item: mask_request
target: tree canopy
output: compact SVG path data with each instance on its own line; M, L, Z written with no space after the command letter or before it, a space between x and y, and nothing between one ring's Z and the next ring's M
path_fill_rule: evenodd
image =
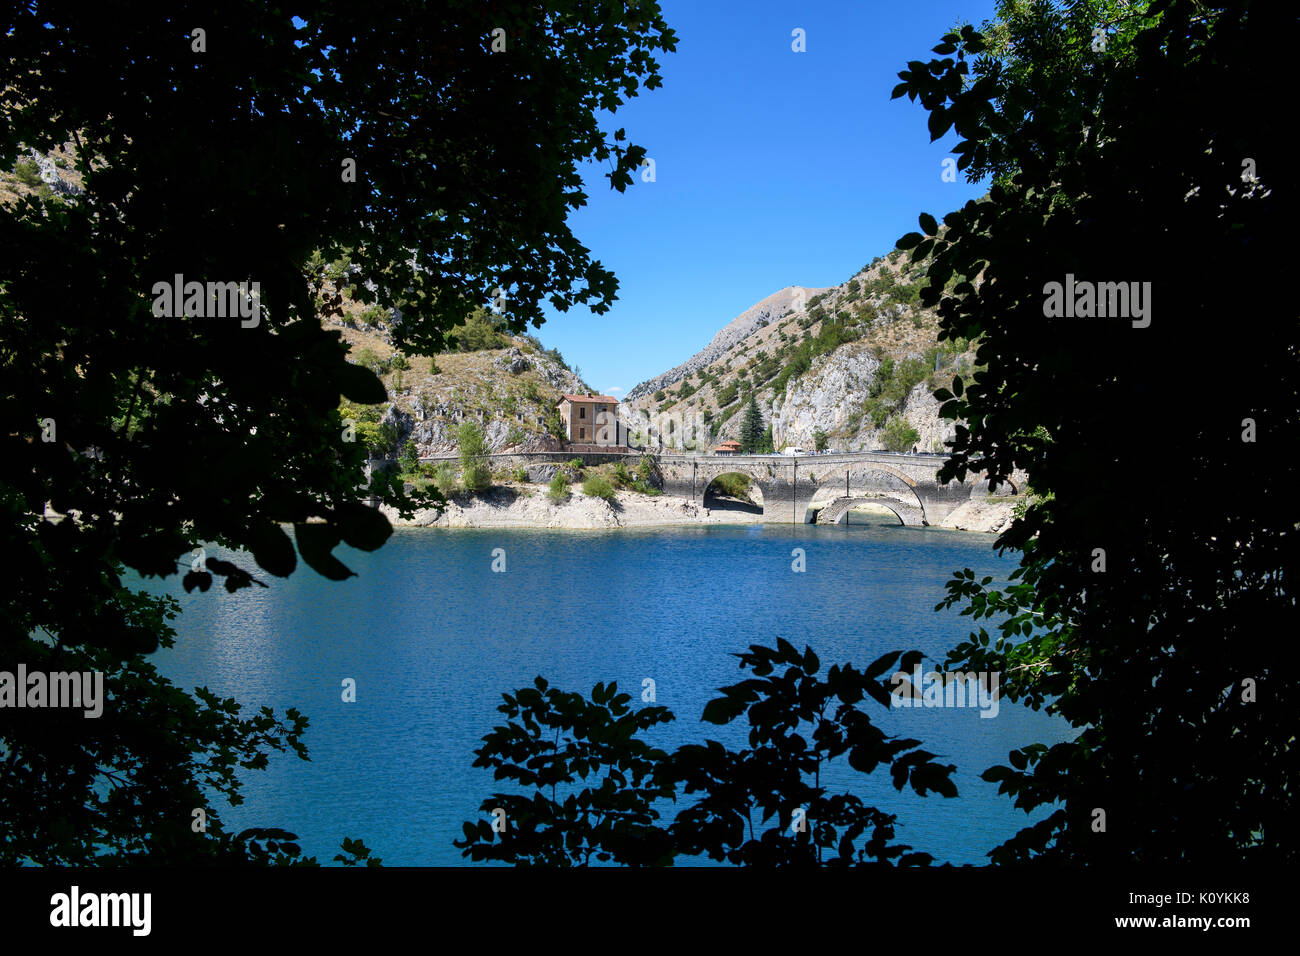
M393 344L403 352L432 354L472 309L503 291L511 330L542 323L541 304L608 310L616 281L567 228L568 213L585 202L580 166L603 162L611 188L623 191L644 154L609 118L626 100L661 84L655 55L676 45L656 3L609 0L399 2L361 5L322 0L302 15L278 3L91 5L43 1L8 8L0 35L0 168L12 168L20 147L63 151L82 178L82 195L26 198L0 208L0 360L3 364L0 540L6 549L0 670L15 664L106 670L113 707L101 720L56 725L32 711L0 713L5 772L0 783L0 859L60 863L105 853L161 859L212 852L192 839L189 815L206 783L228 791L236 768L264 765L267 749L299 744L297 716L239 723L236 704L179 695L148 671L141 656L169 643L171 604L129 594L121 572L168 576L183 570L186 590L223 580L231 591L257 583L254 574L289 575L302 561L331 580L352 574L331 552L339 543L374 550L391 534L386 518L356 500L365 449L338 414L340 396L365 406L386 400L375 373L347 361L345 344L319 318L337 308L316 265L350 256L359 301L402 308ZM246 316L213 315L212 293L189 300L189 282L230 284L229 307L255 305ZM433 500L380 477L374 491L402 511ZM254 564L189 556L204 543L248 551ZM185 293L185 316L159 316L159 283ZM206 750L214 751L213 778L201 770ZM45 518L46 502L71 521Z
M755 395L752 391L746 405L739 435L742 453L750 454L758 452L763 441L764 433L763 419Z
M1001 4L995 23L953 29L934 47L935 59L908 63L893 94L921 102L933 140L955 130L957 165L975 181L991 180L988 196L942 215L920 214L920 229L898 240L929 276L920 302L939 309L942 339L978 341L975 371L936 393L946 415L960 422L941 481L987 470L994 483L1023 468L1033 493L997 545L1021 553L1021 565L1001 589L967 569L954 575L938 608L959 607L977 627L944 661L949 670L1001 673L1003 697L1065 718L1075 735L1053 746L1029 740L983 774L1020 808L1045 815L989 854L994 863L1223 865L1300 859L1295 782L1300 776L1296 729L1297 549L1300 410L1297 325L1283 286L1297 216L1284 141L1279 135L1293 83L1281 54L1298 40L1295 11L1264 0L1017 0ZM724 690L703 718L758 717L750 744L769 747L764 760L711 743L662 758L664 767L685 767L688 754L706 755L714 772L692 777L699 802L664 829L673 852L720 852L733 862L816 861L787 834L770 856L739 851L747 808L786 809L816 796L791 768L810 741L797 727L807 701L820 701L792 647L741 656L746 665L781 663L786 697L748 681ZM840 807L821 806L806 816L812 833L838 831ZM682 825L720 805L728 807L706 839ZM492 834L471 826L460 846L480 855ZM494 766L503 740L488 736L479 759ZM1052 308L1053 285L1071 289L1069 312ZM861 829L833 861L855 860Z
M1297 507L1284 495L1296 475L1298 351L1293 309L1272 277L1281 274L1295 220L1294 188L1284 180L1285 156L1271 129L1285 108L1289 84L1273 48L1297 37L1295 13L1273 3L1156 1L1149 3L1011 4L994 49L970 27L944 37L931 64L909 64L894 95L916 98L929 110L931 135L957 132L958 168L997 176L989 194L899 240L929 267L922 302L939 305L942 338L979 338L979 374L939 394L946 415L962 420L943 479L982 469L1003 477L1022 467L1038 497L998 542L1024 552L1017 582L1000 592L958 575L944 603L1002 621L993 641L983 627L953 653L949 663L1006 672L1006 696L1060 713L1080 731L1074 740L1051 748L1029 743L987 774L1024 809L1052 805L1052 815L996 851L997 860L1220 862L1296 858L1294 709L1295 603ZM1146 317L1049 317L1049 286L1070 280L1125 284L1146 295ZM961 280L948 296L941 289L954 274Z

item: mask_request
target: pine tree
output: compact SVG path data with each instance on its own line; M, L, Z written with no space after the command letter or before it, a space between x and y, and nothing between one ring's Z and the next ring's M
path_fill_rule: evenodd
M762 441L764 429L763 420L755 396L751 393L740 432L741 453L750 454L757 452Z

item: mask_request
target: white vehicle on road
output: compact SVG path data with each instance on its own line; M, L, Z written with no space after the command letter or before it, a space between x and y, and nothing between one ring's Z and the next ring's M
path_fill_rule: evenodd
M788 446L780 453L786 456L803 456L809 454L803 449L796 446Z

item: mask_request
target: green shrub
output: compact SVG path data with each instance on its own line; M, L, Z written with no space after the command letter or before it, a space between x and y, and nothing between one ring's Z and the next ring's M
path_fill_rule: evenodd
M613 501L615 496L615 490L611 482L603 476L595 475L586 479L583 483L583 490L585 494L602 498L607 501Z
M463 470L462 475L462 483L466 489L475 492L481 492L487 490L491 485L491 469L485 464L474 464Z
M891 451L900 452L909 450L919 441L919 434L916 429L909 425L901 418L896 416L887 422L882 432L882 440L886 448Z
M461 352L471 352L501 348L509 344L507 337L498 332L493 323L491 316L484 309L475 309L463 322L452 329L451 337L454 349Z
M363 347L356 354L355 360L357 364L362 366L377 374L381 373L384 369L386 364L378 355L374 350L368 347Z
M458 477L454 465L450 462L441 462L436 467L433 474L433 482L439 493L445 498L449 497L459 488Z
M896 300L905 304L914 304L919 299L920 283L901 284L893 290L893 294Z
M563 424L557 410L551 410L546 418L545 425L547 433L553 437L561 440L565 438L565 434Z
M877 375L877 382L884 382L889 380L894 375L895 361L892 356L885 356L880 361L880 366Z
M892 411L892 405L887 404L879 398L870 398L864 403L863 412L870 417L874 428L881 428L888 419Z
M403 448L402 454L400 460L404 474L414 474L418 472L419 468L418 450L414 441L408 439Z
M362 311L359 317L359 321L362 326L366 328L371 328L375 327L388 318L388 311L379 306L371 306Z
M522 484L528 482L528 473L526 468L521 466L514 469L512 473L512 477L515 482Z
M563 502L569 497L568 484L567 480L562 472L557 471L550 483L547 495L550 500L557 503Z
M463 485L466 489L476 492L485 490L491 485L491 474L488 462L483 429L475 421L466 421L460 425L457 432Z
M29 157L20 157L15 164L14 173L18 180L25 185L35 187L42 183L39 168L34 160Z

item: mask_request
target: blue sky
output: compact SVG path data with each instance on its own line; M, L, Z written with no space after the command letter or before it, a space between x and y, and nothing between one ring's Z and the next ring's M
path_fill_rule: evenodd
M957 21L979 24L993 15L993 0L816 0L800 3L771 0L661 0L665 18L679 36L677 52L660 58L664 85L621 107L614 119L655 161L656 182L637 182L623 194L612 191L597 166L587 172L588 205L569 217L574 233L619 280L619 300L601 317L580 306L565 314L553 311L537 334L548 347L557 347L593 388L620 397L632 386L679 363L704 346L718 329L752 304L787 285L830 286L845 280L915 226L922 210L939 216L984 191L963 181L944 183L939 175L955 136L930 144L924 109L906 98L888 99L908 59L931 59L930 47ZM806 53L791 51L793 29L806 31Z

